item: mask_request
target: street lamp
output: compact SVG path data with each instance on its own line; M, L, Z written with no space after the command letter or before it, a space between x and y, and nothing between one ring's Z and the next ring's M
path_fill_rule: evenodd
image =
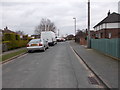
M74 16L73 20L74 18L75 28L75 36L76 34L76 18Z

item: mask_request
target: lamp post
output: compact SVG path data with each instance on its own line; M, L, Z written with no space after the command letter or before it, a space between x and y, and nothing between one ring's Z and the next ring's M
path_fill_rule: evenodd
M76 18L73 18L74 20L75 25L74 23L75 26L75 36L76 34Z

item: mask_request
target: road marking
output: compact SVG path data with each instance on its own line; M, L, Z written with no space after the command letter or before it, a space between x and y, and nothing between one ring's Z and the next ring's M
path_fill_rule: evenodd
M71 49L77 58L80 62L85 68L86 70L90 70L88 68L80 58L75 52L71 46L70 47Z

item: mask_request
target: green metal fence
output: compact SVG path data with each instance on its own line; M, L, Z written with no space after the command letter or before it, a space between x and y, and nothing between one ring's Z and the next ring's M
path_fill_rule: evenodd
M115 38L113 39L91 39L91 48L95 49L108 55L111 55L112 56L120 59L120 38Z

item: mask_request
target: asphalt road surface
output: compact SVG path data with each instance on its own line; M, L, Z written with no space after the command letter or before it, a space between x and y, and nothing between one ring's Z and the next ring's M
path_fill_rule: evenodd
M3 65L2 70L2 87L5 88L98 88L103 86L101 84L97 85L95 84L91 84L91 83L88 78L88 77L93 74L90 72L79 58L74 52L70 46L68 42L61 42L56 45L52 47L51 47L44 52L37 51L37 52L32 53L28 53L7 63Z

